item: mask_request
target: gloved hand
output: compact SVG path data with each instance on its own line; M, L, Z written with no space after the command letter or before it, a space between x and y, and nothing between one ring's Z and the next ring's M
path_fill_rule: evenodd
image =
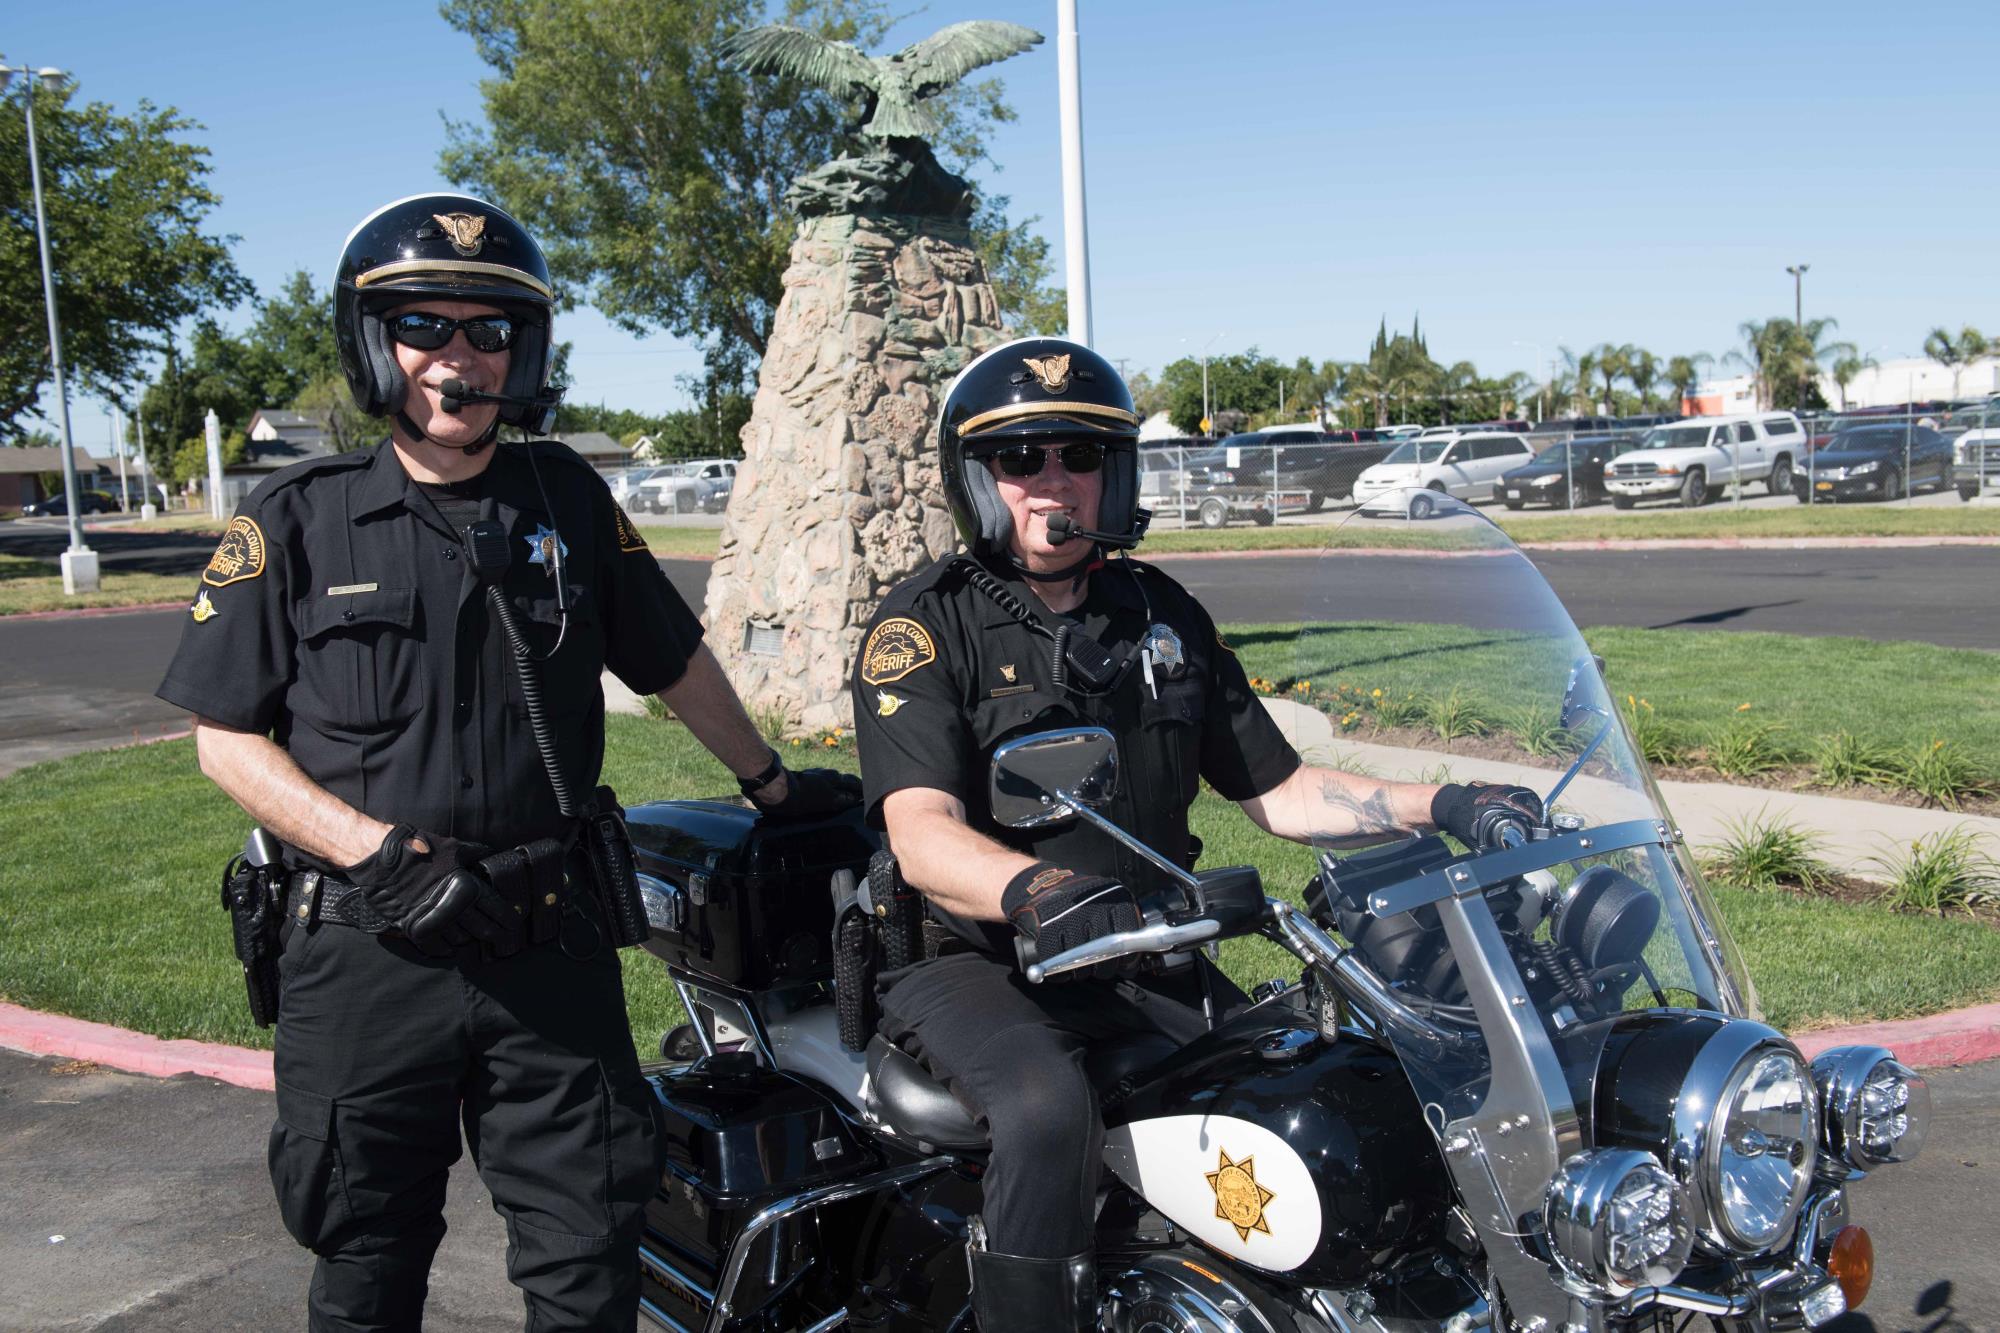
M393 827L373 856L342 871L344 877L361 887L368 904L427 955L441 956L471 941L494 942L519 929L519 921L485 878L472 868L472 851L459 841L440 834L418 831L406 824ZM412 838L420 838L430 850L421 852L408 845Z
M1077 873L1046 862L1038 862L1017 874L1003 891L1001 905L1010 923L1022 937L1035 943L1037 957L1047 959L1096 938L1138 928L1143 921L1136 897L1129 888L1108 877Z
M858 805L862 798L862 786L858 777L829 768L815 768L800 770L784 770L785 793L782 799L768 803L752 793L749 798L764 817L777 821L803 821L827 817Z
M1500 826L1511 823L1524 828L1541 826L1545 818L1541 798L1530 789L1512 784L1443 784L1431 801L1431 820L1437 828L1453 836L1470 848L1481 850L1497 846Z

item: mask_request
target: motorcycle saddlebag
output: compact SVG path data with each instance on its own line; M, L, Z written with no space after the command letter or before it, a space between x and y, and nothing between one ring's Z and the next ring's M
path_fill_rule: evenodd
M702 1327L731 1245L743 1224L761 1210L793 1194L880 1167L878 1156L857 1140L824 1095L800 1081L764 1068L750 1052L729 1052L701 1060L684 1069L650 1075L659 1104L668 1166L660 1189L647 1209L641 1257L642 1294L686 1328ZM780 1220L754 1242L731 1302L739 1317L746 1318L784 1299L826 1245L820 1239L817 1217L808 1210Z
M833 978L831 877L843 868L864 879L869 859L881 844L880 835L868 828L858 807L822 821L769 824L753 807L737 801L686 800L649 803L626 811L651 932L643 947L676 969L738 989L757 991Z

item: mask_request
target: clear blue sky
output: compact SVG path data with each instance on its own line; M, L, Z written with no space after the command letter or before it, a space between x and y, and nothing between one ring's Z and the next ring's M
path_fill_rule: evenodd
M1933 324L2000 326L2000 267L1992 262L2000 178L1993 154L1995 25L1990 4L1532 4L1193 3L1188 0L1082 0L1085 129L1097 345L1152 371L1219 333L1214 349L1346 359L1361 355L1381 316L1403 328L1419 312L1434 356L1530 370L1534 351L1632 341L1661 354L1728 350L1740 320L1791 312L1790 262L1807 261L1806 313L1836 315L1842 334L1880 357L1914 353ZM163 4L10 5L0 36L6 59L67 67L89 99L172 104L206 124L222 202L213 228L239 235L238 264L265 291L300 266L324 283L348 226L379 201L436 186L444 117L477 118L480 66L468 42L419 0L300 6L248 0ZM1009 194L1061 252L1054 0L953 0L905 21L891 37L896 46L963 17L1011 18L1049 34L1043 46L998 68L1020 120L995 132L986 188ZM669 338L633 339L587 311L565 318L580 399L655 411L682 403L675 379L699 359ZM101 404L75 404L77 442L94 447L109 437Z

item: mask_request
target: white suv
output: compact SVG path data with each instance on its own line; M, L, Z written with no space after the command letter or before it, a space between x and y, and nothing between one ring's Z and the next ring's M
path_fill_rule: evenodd
M1435 495L1446 494L1465 500L1492 499L1500 475L1531 460L1534 452L1518 434L1495 432L1465 432L1402 441L1386 458L1363 471L1355 482L1353 496L1362 514L1405 513L1414 520L1428 517L1436 508Z
M1729 484L1763 482L1772 495L1791 493L1794 464L1808 449L1808 438L1793 412L1778 412L1689 419L1651 428L1633 448L1605 466L1605 485L1615 508L1626 509L1645 499L1676 499L1683 507L1698 507Z

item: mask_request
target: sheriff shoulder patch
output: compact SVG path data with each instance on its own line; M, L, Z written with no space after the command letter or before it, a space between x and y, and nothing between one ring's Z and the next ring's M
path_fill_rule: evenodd
M865 643L862 655L862 678L865 683L878 686L894 682L935 661L936 649L930 632L916 621L906 617L892 617L876 624Z
M258 523L246 516L238 515L231 520L221 540L201 576L202 582L217 588L258 577L264 572L266 565L266 543Z
M614 501L614 520L618 549L622 552L644 551L649 549L623 508Z

